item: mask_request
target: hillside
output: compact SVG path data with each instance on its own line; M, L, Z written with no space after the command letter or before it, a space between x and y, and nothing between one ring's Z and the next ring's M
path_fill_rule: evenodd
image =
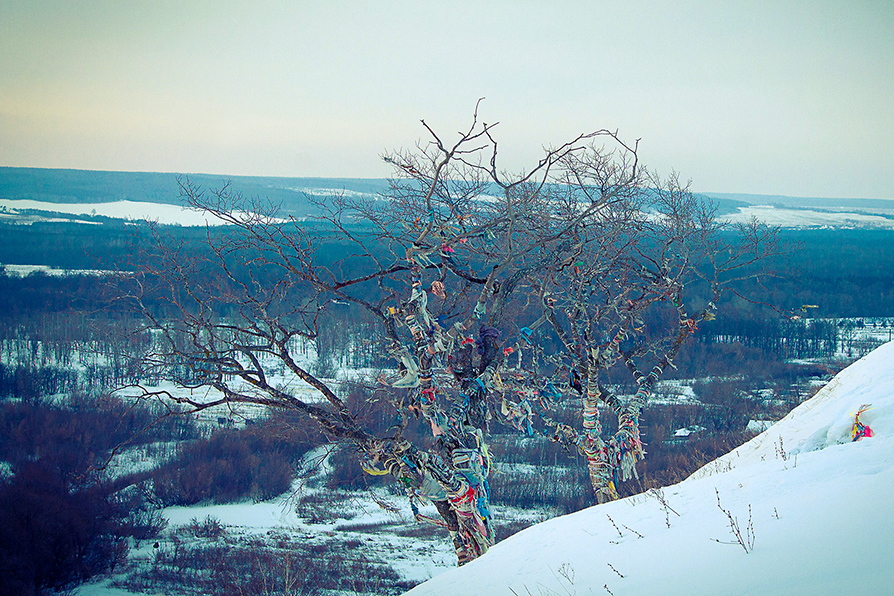
M839 594L858 588L861 593L890 593L894 575L889 556L894 548L894 521L888 509L894 478L894 347L890 341L840 373L822 390L764 433L661 493L639 495L544 522L508 538L465 567L450 570L411 590L408 595L479 594L577 594L748 595ZM860 418L873 429L874 436L851 443L854 414L864 404L873 404ZM733 519L743 537L741 545L730 527Z
M320 215L314 200L334 195L353 197L374 197L386 192L390 183L385 179L231 176L195 173L125 172L9 167L0 166L0 221L24 223L59 219L59 214L88 215L128 219L147 218L184 225L205 225L205 217L183 212L178 180L186 180L210 192L227 186L244 196L268 200L280 209L281 214L302 218ZM746 223L753 217L770 224L793 229L894 229L894 200L868 199L808 198L767 195L717 193L699 193L699 197L713 204L720 219L732 223Z

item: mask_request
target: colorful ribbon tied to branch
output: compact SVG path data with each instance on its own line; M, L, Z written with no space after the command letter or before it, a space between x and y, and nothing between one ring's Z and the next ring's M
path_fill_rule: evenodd
M852 430L852 441L857 441L863 438L872 437L874 433L868 424L860 421L860 416L868 410L870 409L871 404L863 404L854 415L854 422Z

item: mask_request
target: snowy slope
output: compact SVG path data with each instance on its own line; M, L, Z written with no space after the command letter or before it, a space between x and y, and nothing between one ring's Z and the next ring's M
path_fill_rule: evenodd
M700 595L889 594L894 593L894 517L889 509L894 495L894 343L887 343L840 373L819 393L755 439L700 470L684 482L664 489L663 496L669 510L653 495L646 494L595 507L534 526L498 544L482 558L442 574L408 592L412 596L461 594L516 595ZM863 404L873 405L860 419L871 426L875 436L851 443L852 414ZM728 516L718 505L718 495L723 508L735 518L749 552L733 537Z

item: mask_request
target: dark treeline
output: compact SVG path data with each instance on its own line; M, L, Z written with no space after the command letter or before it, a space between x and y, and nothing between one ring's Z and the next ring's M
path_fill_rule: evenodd
M773 274L741 292L757 299L757 304L731 296L718 305L717 320L703 323L701 330L677 358L672 376L689 377L707 374L725 374L750 363L759 368L792 358L827 358L850 342L853 330L835 317L894 317L894 232L857 230L784 231L783 239L792 250L768 265ZM124 305L114 300L120 288L116 276L73 275L60 277L39 273L21 277L0 273L0 366L0 394L26 397L37 390L52 393L69 390L74 380L64 371L49 368L70 366L76 357L96 387L131 380L123 356L141 348L147 337L127 334L134 322ZM148 225L108 226L65 224L44 224L32 226L0 225L0 254L7 263L40 264L71 268L131 269L141 257L141 250L153 242ZM380 343L376 318L351 307L334 305L318 320L324 332L316 339L317 374L332 378L340 368L387 366L388 358ZM333 230L320 223L305 223L319 240L321 258L332 264L350 253L348 245L338 240ZM191 249L204 250L207 229L162 226L160 232ZM789 312L784 317L760 303L771 304ZM251 255L234 255L234 270ZM222 237L230 232L225 228L212 228L209 233ZM538 339L547 351L555 337L542 337ZM338 266L350 268L363 266L349 259Z
M889 317L894 315L894 230L806 230L802 231L782 231L781 238L791 249L786 255L769 264L769 268L778 272L778 277L762 279L763 287L747 288L767 303L795 308L805 305L816 305L805 316L828 318L861 317Z
M69 223L36 223L28 226L0 224L0 268L6 265L39 265L58 269L130 272L140 268L142 263L158 258L152 251L156 241L154 235L158 234L169 244L197 254L208 254L207 235L217 240L225 239L233 231L225 226L211 228L171 226L151 226L145 223L125 224L119 220L110 225L88 225ZM76 308L86 310L114 303L115 277L108 275L86 276L80 275L62 276L50 275L39 271L24 277L7 274L4 269L0 275L0 315L52 312ZM336 238L335 231L321 223L309 222L300 224L318 241L320 261L327 265L350 254L349 244ZM242 263L254 256L246 250L232 256L230 264L234 271L238 271ZM342 267L361 266L348 260ZM279 275L279 271L271 267L269 275Z
M760 284L743 290L750 296L758 296L762 302L795 309L807 304L818 306L809 312L810 316L825 318L842 317L884 317L894 315L894 231L878 230L809 230L805 231L783 231L782 238L792 250L768 265L775 275L762 278ZM148 226L116 224L100 225L47 223L28 226L0 225L0 264L42 265L71 269L130 270L138 260L140 248L151 244ZM45 278L39 274L30 279L0 280L0 309L5 312L50 311L66 307L76 297L86 301L94 298L102 280ZM331 236L334 240L322 243L321 259L332 262L347 255L347 245L335 240L331 230L319 223L304 223L319 237ZM204 228L161 226L163 233L198 250L207 233ZM740 301L735 304L737 318L752 316L760 310ZM226 227L211 229L211 235L227 235Z
M41 396L75 392L81 388L80 376L76 370L54 366L32 367L25 365L8 366L0 362L0 397L16 397L29 401L37 399Z
M806 321L797 319L777 318L758 319L750 318L737 318L733 316L725 316L705 324L697 340L707 344L720 343L740 343L748 347L757 348L775 355L781 359L802 358L828 358L834 355L839 345L839 328L837 322L824 320Z
M58 268L75 269L126 269L134 260L134 249L146 235L146 225L127 225L121 220L112 220L104 225L88 225L76 223L35 223L31 225L0 225L0 263L12 264L44 265ZM195 233L189 228L182 228L189 233Z

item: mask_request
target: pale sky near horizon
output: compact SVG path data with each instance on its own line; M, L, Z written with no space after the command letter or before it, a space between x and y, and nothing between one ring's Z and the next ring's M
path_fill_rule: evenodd
M204 0L175 2L168 0L0 0L0 166L287 176L387 178L391 170L380 158L382 152L410 146L427 137L420 118L447 137L468 126L476 100L484 96L479 115L487 123L499 121L496 133L507 170L530 168L544 145L558 145L582 132L608 127L629 141L640 139L640 159L664 175L676 170L699 191L894 199L894 1L880 0L728 2L718 1L400 1Z

